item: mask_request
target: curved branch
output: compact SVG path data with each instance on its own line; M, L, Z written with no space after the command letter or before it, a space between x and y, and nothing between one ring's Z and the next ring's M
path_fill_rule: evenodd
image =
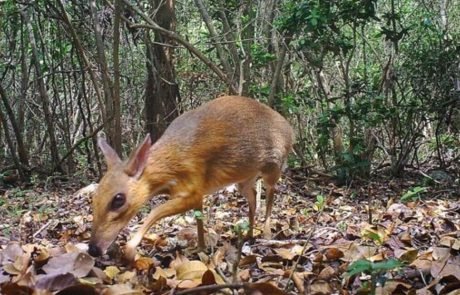
M88 135L79 139L66 153L61 159L55 166L53 169L53 171L58 167L63 164L63 163L79 146L81 144L87 140L94 137L97 133L103 129L105 125L105 123L103 123L91 132L92 133Z
M130 27L137 28L146 28L151 29L165 36L174 40L186 48L199 59L211 69L221 80L227 84L231 93L237 93L237 89L231 80L226 75L222 70L218 68L216 64L215 64L198 50L198 49L179 35L160 26L138 8L127 0L122 0L125 4L130 9L136 13L144 19L148 24L134 24Z
M213 24L212 25L212 20L202 0L195 0L195 3L198 8L203 19L207 27L211 37L212 38L210 39L215 41L214 45L215 45L218 55L221 61L222 65L224 69L229 75L232 73L230 65L225 57L225 51L222 45L219 41L219 36Z

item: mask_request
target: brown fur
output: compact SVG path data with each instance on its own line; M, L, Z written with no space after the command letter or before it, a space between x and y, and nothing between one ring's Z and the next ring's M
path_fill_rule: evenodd
M292 128L282 116L268 107L250 98L232 96L218 98L182 115L172 122L161 138L151 148L149 137L144 141L126 162L122 162L105 142L100 143L108 164L108 171L101 181L93 202L94 225L91 243L97 245L104 251L145 202L160 191L169 193L171 199L166 203L154 208L139 231L128 244L127 255L129 259L134 259L134 249L150 226L163 217L184 212L190 209L201 209L204 196L230 184L237 183L241 193L248 199L250 211L250 223L253 227L255 206L255 196L253 186L258 175L263 177L267 190L267 212L265 230L269 230L269 216L273 202L274 186L280 176L282 168L292 147L294 136ZM126 206L114 212L109 209L112 198L121 191L128 197ZM203 230L199 225L199 243L203 246Z

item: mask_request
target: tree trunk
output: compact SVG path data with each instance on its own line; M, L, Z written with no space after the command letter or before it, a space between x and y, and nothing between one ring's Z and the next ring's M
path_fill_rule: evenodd
M180 98L177 84L176 83L173 62L174 57L173 40L155 31L154 34L154 43L147 36L146 41L147 60L146 64L147 70L146 93L145 104L146 131L150 133L153 141L158 139L172 120L178 116L178 111L177 104ZM157 11L154 17L154 21L164 28L170 31L175 31L175 0L152 0L152 5Z
M139 27L151 29L152 30L182 45L188 50L196 57L200 60L226 84L230 93L238 93L238 91L232 80L228 78L226 74L213 62L202 52L192 44L183 37L172 31L166 29L153 20L146 14L142 12L139 8L134 5L128 0L122 0L126 6L130 9L134 11L143 19L147 22L147 24L137 25L135 24L130 27L133 28L139 28Z
M23 140L22 133L17 125L14 114L13 110L10 105L6 96L6 93L0 84L0 97L2 101L7 114L9 120L13 130L17 145L17 157L14 149L14 145L9 133L7 121L4 114L0 109L2 119L1 122L4 128L5 137L8 145L10 149L13 160L21 178L21 180L26 180L27 176L27 172L24 168L28 168L28 156L24 144Z
M120 115L115 113L119 106L120 101L118 96L116 99L113 92L113 84L110 77L106 56L105 55L104 42L102 38L101 28L97 17L96 6L96 2L92 0L90 7L95 32L97 53L98 60L97 61L100 67L104 92L106 117L107 121L106 130L108 136L109 142L117 152L120 155L122 151L121 144L121 128L116 127L121 125L117 121L121 120Z
M121 122L121 108L120 85L120 67L119 56L120 34L120 26L121 14L124 8L124 3L120 0L116 0L115 3L114 24L113 39L113 51L112 55L113 61L113 98L113 114L114 118L111 124L114 132L113 137L114 135L113 142L115 146L120 155L122 151L122 146L121 129L122 131Z
M279 103L279 99L278 95L282 90L282 70L284 65L285 59L287 52L287 48L290 41L290 36L284 39L287 44L280 43L281 48L280 53L277 60L272 78L270 86L270 91L268 99L268 104L272 107L276 108Z
M53 120L53 116L50 107L50 102L42 72L39 55L36 43L36 39L34 33L29 17L24 9L20 8L21 14L24 20L30 43L32 59L34 66L38 85L39 95L40 98L44 116L47 133L49 137L49 148L51 156L52 163L60 163L59 156L58 147L56 139ZM61 167L56 167L58 171L62 171Z
M239 23L240 27L242 44L243 54L243 59L240 65L240 78L238 90L238 94L246 96L249 94L249 89L251 78L251 65L252 59L251 52L251 48L254 42L254 26L253 22L249 21L243 21L246 19L250 20L253 19L255 14L253 10L254 2L247 0L242 2L239 13L241 23Z

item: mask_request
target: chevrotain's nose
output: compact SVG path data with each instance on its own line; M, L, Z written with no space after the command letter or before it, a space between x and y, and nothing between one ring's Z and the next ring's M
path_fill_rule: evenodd
M97 245L93 244L89 244L88 251L89 254L94 257L97 257L102 255L102 251Z

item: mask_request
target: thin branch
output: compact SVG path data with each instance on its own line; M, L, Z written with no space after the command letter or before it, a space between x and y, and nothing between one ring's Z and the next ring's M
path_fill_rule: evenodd
M103 123L95 129L94 129L92 133L84 137L79 139L67 152L61 159L57 165L54 166L56 167L60 167L60 166L73 152L80 144L96 135L99 131L103 129L105 125L105 123Z
M62 14L64 22L68 29L72 38L78 54L83 62L90 76L90 79L94 87L94 92L95 90L97 100L100 108L103 121L107 121L105 114L105 107L102 101L102 97L98 85L96 75L92 69L92 65L85 53L85 51L75 29L72 24L72 21L69 15L68 15L62 2L59 0L57 2Z
M195 4L196 4L205 23L207 27L211 37L211 40L213 40L217 41L219 38L219 36L213 24L212 25L212 20L202 0L195 0ZM223 67L227 74L229 76L232 72L230 65L228 62L224 49L221 45L220 43L216 43L214 44L217 50L218 55L221 61Z
M219 43L224 44L228 44L229 51L232 57L233 63L235 65L239 64L240 59L238 54L238 50L236 46L237 40L236 42L235 37L232 31L228 20L223 8L222 7L219 11L220 17L222 22L223 30L223 37L224 37L226 41L222 41ZM240 77L240 73L238 68L236 68L237 71L235 75ZM248 40L244 39L241 41L254 41L252 40ZM217 42L217 40L214 41Z
M161 27L156 23L148 16L144 13L136 6L129 2L129 0L122 0L128 8L135 12L145 20L149 24L139 25L134 25L137 27L141 26L145 28L151 29L167 37L172 39L181 44L186 48L193 54L210 68L220 79L226 83L229 88L230 92L237 93L237 89L231 80L227 77L225 73L220 69L209 59L200 51L190 43L184 39L184 38L172 31L170 31Z
M279 90L277 86L278 86L278 82L280 78L285 58L287 52L287 48L291 38L291 36L288 36L284 39L286 40L286 44L282 44L282 48L275 67L275 72L274 72L270 86L270 91L268 99L268 104L273 107L275 102L275 97Z

